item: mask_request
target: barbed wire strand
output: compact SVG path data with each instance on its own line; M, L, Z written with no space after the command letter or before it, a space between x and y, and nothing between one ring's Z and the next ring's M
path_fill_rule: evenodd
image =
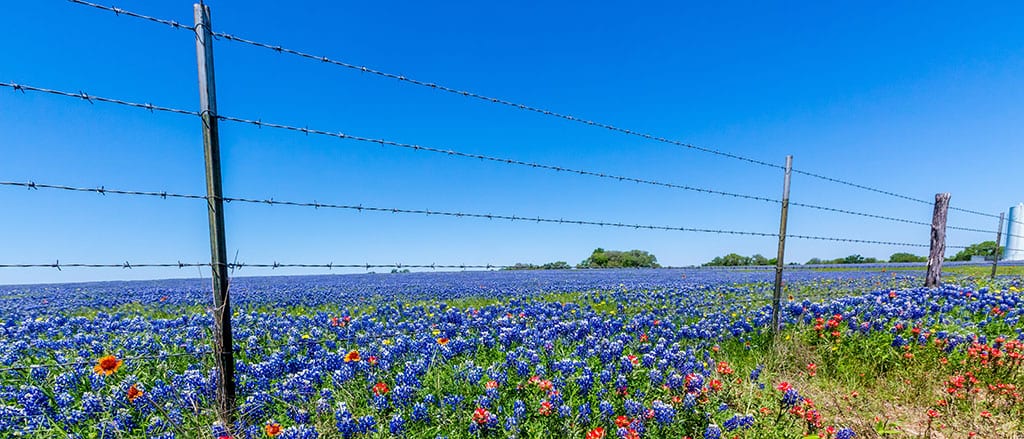
M356 71L403 82L448 93L570 121L659 142L776 169L784 169L784 166L711 148L696 145L647 133L600 122L486 95L413 78L400 74L391 73L319 55L312 54L278 45L247 39L228 33L213 31L212 36L280 53L287 54ZM848 181L794 168L792 172L834 183L910 201L931 205L929 201ZM170 26L176 29L194 29L171 20L165 20L132 12L119 8L100 5L80 0L68 0L74 3L112 12L118 15L124 15ZM989 217L999 216L974 210L950 206L951 210Z
M463 152L451 149L438 148L377 138L371 138L305 127L301 127L230 116L217 116L221 120L304 133L358 141L377 145L397 147L464 158L485 160L505 164L601 178L670 188L780 204L781 200L766 197L723 191L712 189L619 175L499 157ZM87 95L84 91L76 93L18 84L0 82L0 85L22 91L27 90L92 101L97 101L151 110L198 116L198 112L154 105L149 103L137 103L117 99ZM798 202L791 202L791 206L797 206L832 212L918 225L931 225L925 222ZM975 232L990 233L984 230L950 226L953 229ZM103 188L87 188L86 191L103 192Z
M28 85L9 82L0 82L0 86L23 92L30 91L50 94L64 97L77 98L91 103L98 102L102 102L143 109L153 112L157 111L196 116L201 116L200 112L160 106L149 103L140 103L111 98L99 96L90 95L82 91L76 93L39 87Z
M540 223L625 228L639 230L653 230L768 237L778 237L773 233L677 226L655 225L617 222L522 216L498 214L399 208L312 202L285 201L270 199L259 199L235 197L221 197L226 204L232 202L267 205L280 205L321 209L337 209L386 213L418 214L450 217L533 222ZM42 188L106 194L132 195L168 198L205 199L207 196L179 194L164 191L158 192L148 191L111 190L101 186L99 189L61 185L46 185L33 182L20 182L0 181L0 186L17 186L37 189ZM889 241L793 234L786 236L798 239L915 247L929 247L929 244L920 244ZM947 246L947 248L961 248L958 246Z

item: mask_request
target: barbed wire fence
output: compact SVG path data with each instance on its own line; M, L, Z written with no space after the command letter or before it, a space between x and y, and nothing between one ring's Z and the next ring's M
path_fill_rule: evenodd
M991 230L945 224L946 209L987 218L1001 218L996 234L1002 234L1002 215L956 206L937 208L931 221L788 200L789 175L794 174L919 204L938 206L936 202L801 169L783 165L615 125L372 68L345 61L211 29L207 5L195 5L195 24L190 26L174 21L80 0L69 2L194 33L196 40L201 101L197 111L13 82L0 82L0 86L19 94L36 93L77 100L121 106L163 114L198 117L203 125L207 168L207 193L203 195L161 191L65 185L57 183L0 181L0 187L8 189L47 190L162 199L200 200L207 205L211 235L211 258L209 262L62 262L10 263L0 260L0 269L65 269L210 268L215 300L211 312L214 321L212 350L204 351L128 356L123 361L137 361L182 356L210 357L218 374L217 415L225 426L231 426L238 409L236 402L231 315L228 285L229 271L256 268L376 269L383 268L489 270L515 267L507 264L376 263L250 262L228 261L225 251L223 204L228 203L393 214L577 226L776 238L780 241L775 267L776 277L774 297L756 297L729 303L750 305L763 302L772 305L773 321L771 330L777 331L782 271L793 267L784 265L786 238L899 247L930 248L933 258L928 261L928 269L941 268L944 248L962 249L968 246L945 245L945 229L990 235ZM780 199L641 177L462 151L454 148L422 145L331 130L222 114L217 112L213 67L214 40L250 46L395 81L643 139L764 168L784 171L785 191ZM223 122L251 126L459 158L552 172L778 205L781 209L779 233L672 225L645 224L598 219L585 219L393 207L333 202L284 200L226 196L221 193L218 123ZM788 208L792 207L931 228L931 243L888 241L859 236L823 236L786 232ZM0 373L22 372L45 367L78 367L92 363L76 361L46 364L0 367ZM333 343L412 335L400 332L330 339ZM310 344L322 343L326 340L310 340ZM806 299L829 297L810 295Z

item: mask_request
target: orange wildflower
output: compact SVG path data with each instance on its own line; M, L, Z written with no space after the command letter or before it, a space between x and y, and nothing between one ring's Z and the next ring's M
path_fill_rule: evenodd
M282 429L281 425L272 421L265 425L265 432L267 436L272 437L280 435L282 433Z
M133 401L144 394L141 390L139 390L134 384L130 386L127 392L127 398L129 401Z
M93 368L96 374L110 375L115 372L124 362L113 355L101 357Z
M352 350L346 354L344 358L344 362L348 363L349 362L359 362L360 360L360 355L358 351L354 350Z
M445 337L440 337L442 338L437 338L437 343L441 345L445 345L449 343L450 340L449 339Z
M605 439L605 431L603 427L596 427L588 432L585 437L585 439Z

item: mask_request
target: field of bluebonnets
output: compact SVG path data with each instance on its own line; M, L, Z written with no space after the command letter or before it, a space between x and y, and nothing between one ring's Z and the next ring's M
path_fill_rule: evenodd
M787 272L783 330L775 342L767 335L771 272L715 270L557 271L382 274L234 279L232 286L239 399L238 422L229 433L236 438L498 438L502 437L629 438L732 438L1011 437L1024 427L1022 298L1020 277L1003 277L993 282L954 277L941 289L923 289L917 272ZM210 355L210 286L202 280L0 287L0 437L157 438L223 437L229 431L215 422L215 382Z

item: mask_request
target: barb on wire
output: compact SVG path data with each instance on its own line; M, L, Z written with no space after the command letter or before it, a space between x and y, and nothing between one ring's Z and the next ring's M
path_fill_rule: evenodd
M130 263L126 261L121 263L63 263L59 261L52 263L26 264L0 264L0 268L54 268L60 271L65 268L119 268L123 269L144 268L171 268L202 267L211 266L211 263L184 263L180 262L174 263Z
M81 91L76 93L64 91L7 82L0 82L0 87L5 87L20 91L31 91L45 93L60 96L81 99L91 103L95 101L120 105L149 110L152 112L157 111L196 116L200 116L199 112L155 105L150 103L140 103L104 97L93 96Z

